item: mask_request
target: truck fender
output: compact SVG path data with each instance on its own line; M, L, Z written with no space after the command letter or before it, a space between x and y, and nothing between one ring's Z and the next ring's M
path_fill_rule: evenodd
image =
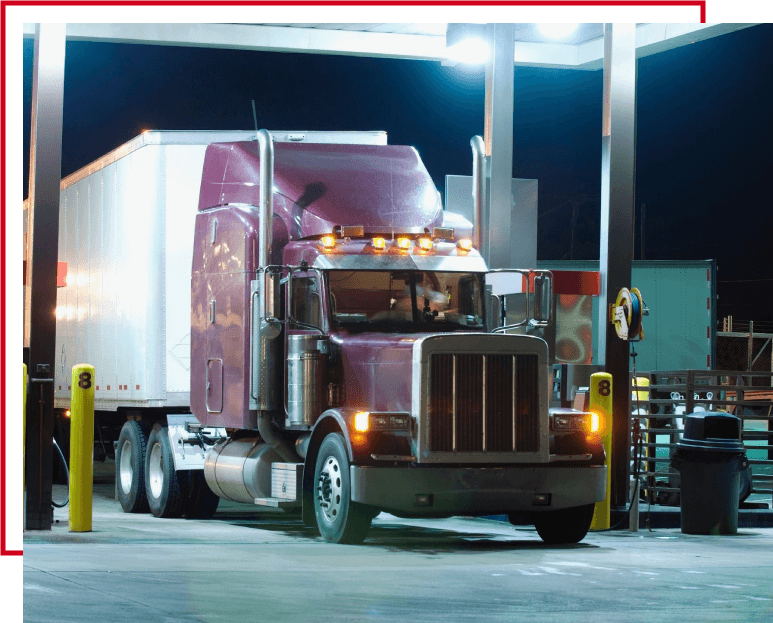
M302 518L305 525L316 526L313 495L313 480L319 447L326 436L332 432L339 432L343 436L350 462L354 462L358 457L353 452L349 431L349 425L358 409L348 408L338 408L325 411L318 419L313 429L304 462L302 482Z

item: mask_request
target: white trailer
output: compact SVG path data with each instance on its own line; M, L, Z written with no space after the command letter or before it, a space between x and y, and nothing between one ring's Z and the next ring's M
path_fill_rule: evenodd
M61 181L59 245L59 260L68 263L67 285L57 291L56 326L55 407L68 409L70 402L70 370L75 363L89 363L95 367L95 409L115 410L121 407L168 407L189 405L189 342L191 239L193 230L205 149L210 142L221 140L249 140L251 133L173 132L150 131L139 136Z
M190 371L190 315L192 243L205 151L209 143L256 140L253 131L147 131L61 181L58 260L68 264L67 285L58 289L56 315L55 408L69 409L71 368L78 362L95 366L95 409L103 411L151 408L185 408L189 407ZM386 144L385 132L299 132L273 131L274 141L335 142Z

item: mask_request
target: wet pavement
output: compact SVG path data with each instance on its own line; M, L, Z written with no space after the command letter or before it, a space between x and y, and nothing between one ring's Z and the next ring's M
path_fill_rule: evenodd
M262 511L248 506L224 503L213 520L157 519L147 514L128 515L121 512L105 465L95 487L93 533L68 533L67 508L55 511L56 524L50 532L26 532L24 542L24 622L75 621L160 621L164 622L265 621L627 621L773 621L773 528L742 529L735 536L693 536L671 529L591 533L578 546L545 546L534 530L485 519L403 520L384 514L375 519L367 540L360 546L329 545L296 517ZM65 487L55 485L55 498L64 497Z

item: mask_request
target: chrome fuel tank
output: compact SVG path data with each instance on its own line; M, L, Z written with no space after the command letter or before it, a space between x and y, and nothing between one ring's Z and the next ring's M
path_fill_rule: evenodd
M230 440L215 446L208 452L205 460L204 471L206 482L215 494L222 498L238 502L254 504L256 498L264 498L271 497L271 464L283 460L276 452L258 438L244 438L236 440Z
M288 336L287 381L287 424L291 426L312 426L327 405L325 377L329 350L329 338L316 334L298 334Z

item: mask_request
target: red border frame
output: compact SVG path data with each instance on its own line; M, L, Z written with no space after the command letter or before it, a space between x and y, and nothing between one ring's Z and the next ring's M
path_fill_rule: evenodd
M694 6L700 9L700 22L706 23L706 0L682 2L671 0L640 0L636 1L620 0L533 0L529 2L507 2L494 0L488 3L491 6L528 6L532 7L555 6L588 7L661 7ZM2 411L0 427L0 485L2 492L0 503L0 518L2 533L2 549L0 555L11 556L21 556L24 550L6 550L6 518L8 510L7 489L8 470L6 464L8 458L7 445L8 435L7 402ZM349 0L327 2L320 0L297 2L290 0L280 0L270 3L275 6L363 6L360 2ZM6 103L7 93L6 70L7 64L3 62L2 101L3 120L2 131L3 142L7 145L7 118ZM0 301L0 316L6 324L6 331L2 335L0 346L7 352L6 288L3 286ZM7 21L9 5L6 5L2 20L5 43L2 54L5 58L8 40ZM413 6L417 4L408 0L398 0L391 2L372 3L371 5L392 6ZM155 2L117 2L112 6L157 6ZM442 5L467 4L462 2L434 0L425 0L422 5ZM7 265L5 252L0 260L1 278L5 287ZM6 228L7 208L5 202L2 206L3 216L0 227L7 242ZM67 3L55 0L44 0L35 6L66 6ZM188 6L211 6L211 2L198 0L184 3ZM7 181L6 160L6 150L2 154L3 182ZM255 2L236 0L229 4L236 6L241 5L254 6ZM104 6L103 2L87 0L81 6ZM3 377L7 379L6 360L3 359L1 372ZM184 4L175 0L164 4Z
M7 416L9 396L6 390L6 401L2 409L2 422L0 426L0 486L2 486L2 495L0 495L0 518L2 533L2 555L7 556L22 556L22 550L6 550L6 518L8 511L8 501L6 497L8 472L6 463L8 459L7 444L9 436L7 428L8 422ZM7 274L7 245L8 239L6 230L7 220L7 202L2 203L2 219L0 219L3 237L6 242L6 251L0 260L0 279L2 279L2 294L0 300L0 315L6 328L2 335L0 346L6 353L0 373L4 379L9 379L6 368L8 348L6 341L8 333L6 298ZM8 17L8 6L3 15L2 27L4 35L3 56L3 71L2 102L3 120L2 139L4 144L8 146L8 134L7 99L8 94L6 49L8 37L7 25ZM3 180L4 184L7 178L6 163L7 150L3 150L2 157ZM12 504L14 512L21 510L16 505ZM7 390L10 383L6 383ZM20 373L17 367L16 374ZM15 456L15 452L10 455Z

